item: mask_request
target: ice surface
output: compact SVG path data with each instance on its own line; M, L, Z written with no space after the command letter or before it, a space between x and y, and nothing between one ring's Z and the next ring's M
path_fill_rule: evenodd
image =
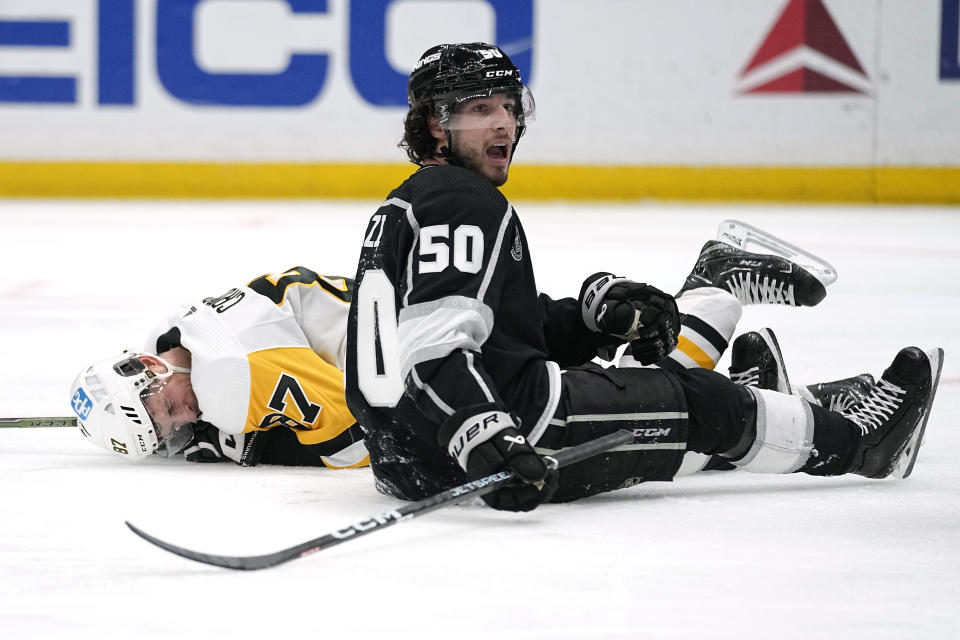
M0 633L6 638L317 638L348 637L441 638L945 638L960 636L957 594L960 590L960 430L960 210L947 208L611 205L519 205L543 292L575 296L583 276L605 269L675 290L721 219L735 218L768 230L832 262L841 276L817 309L746 308L740 329L775 328L793 381L810 383L870 371L878 376L902 345L943 346L947 352L941 387L914 475L904 482L717 473L640 486L569 505L547 505L527 515L503 514L472 504L452 507L271 570L240 574L196 564L155 549L126 530L125 518L171 542L217 553L263 553L310 539L389 508L395 502L374 492L369 472L200 465L152 460L134 466L89 446L73 429L0 429ZM180 302L218 293L261 274L303 264L322 272L352 275L366 219L377 203L198 203L1 201L0 211L0 416L69 415L67 385L86 362L140 343L155 321Z

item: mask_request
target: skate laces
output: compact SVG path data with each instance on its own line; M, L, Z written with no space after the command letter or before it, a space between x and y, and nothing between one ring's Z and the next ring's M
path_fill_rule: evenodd
M760 369L757 365L741 372L730 371L730 380L735 383L746 386L751 386L755 387L759 385L759 375Z
M764 303L796 306L793 284L786 284L775 280L766 275L747 273L734 273L728 278L726 285L733 295L744 304L760 304Z
M902 396L906 393L904 389L892 383L885 379L881 379L870 395L859 404L842 414L846 418L852 421L861 429L862 435L866 435L871 431L880 427L899 407L902 400Z
M857 404L857 399L851 395L841 391L830 396L828 403L826 408L830 411L841 413L843 413L849 410L855 405Z

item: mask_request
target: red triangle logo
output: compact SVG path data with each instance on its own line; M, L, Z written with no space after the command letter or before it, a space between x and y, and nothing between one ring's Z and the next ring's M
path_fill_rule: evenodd
M824 4L822 0L790 0L766 37L742 73L741 77L773 60L802 47L814 50L862 76L866 73ZM862 92L841 81L830 78L804 65L801 69L794 69L747 92L754 93L767 91L778 92Z
M799 68L772 80L747 90L746 93L860 93L860 90L810 69L804 68Z

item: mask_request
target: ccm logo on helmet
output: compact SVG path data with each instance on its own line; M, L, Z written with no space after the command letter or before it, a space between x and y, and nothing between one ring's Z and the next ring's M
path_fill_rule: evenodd
M485 73L485 77L489 78L496 77L510 77L514 76L514 70L497 70L495 71L489 71Z

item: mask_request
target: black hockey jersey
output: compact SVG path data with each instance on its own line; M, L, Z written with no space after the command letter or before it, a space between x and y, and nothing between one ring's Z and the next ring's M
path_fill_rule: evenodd
M374 470L385 489L401 497L418 498L424 490L403 479L410 462L429 471L437 482L433 489L463 480L459 467L436 442L439 425L460 407L491 402L518 417L521 431L534 444L547 426L560 398L560 367L581 364L594 356L606 339L583 326L577 299L554 300L537 292L529 249L522 226L509 202L488 180L466 169L439 164L421 168L392 193L370 219L364 237L349 316L346 388L348 406L363 427Z

